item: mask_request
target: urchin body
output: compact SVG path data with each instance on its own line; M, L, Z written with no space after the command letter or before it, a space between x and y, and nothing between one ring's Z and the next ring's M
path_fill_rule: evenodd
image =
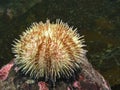
M15 53L15 63L18 67L20 69L26 74L28 74L32 77L34 77L38 79L41 78L49 79L55 81L56 81L56 78L66 77L70 77L74 74L77 69L80 69L80 63L82 63L84 59L83 57L85 56L86 52L87 51L83 49L84 43L83 45L84 39L76 33L76 28L75 30L71 30L74 29L70 27L65 23L64 23L61 21L56 21L56 23L50 23L48 19L46 23L41 22L39 23L35 23L23 33L24 34L20 36L20 40L16 40L13 48L13 52Z

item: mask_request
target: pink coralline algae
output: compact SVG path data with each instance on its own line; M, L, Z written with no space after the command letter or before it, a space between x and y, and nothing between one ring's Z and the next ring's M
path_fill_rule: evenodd
M0 69L0 80L4 81L5 80L6 80L12 67L13 67L14 63L12 60L11 62L4 66Z
M75 88L78 88L80 90L81 88L80 83L77 81L76 80L73 84L74 89Z
M72 84L68 86L66 90L111 90L109 86L104 79L104 78L101 77L101 78L103 81L104 82L100 85L99 86L99 82L92 81L88 75L88 77L84 77L84 76L80 74L79 78L75 80ZM94 77L93 76L93 78L94 78Z
M49 90L46 83L41 81L42 82L38 82L39 90Z
M27 88L25 87L21 89L24 90L55 90L53 89L58 90L111 90L110 86L109 85L103 77L95 70L91 67L89 69L85 67L83 67L81 72L77 75L75 76L74 80L67 82L63 80L61 81L55 81L57 82L56 86L52 88L51 85L51 83L39 80L38 82L36 81L32 87L31 89L31 87L32 83L31 85L26 83L27 84ZM0 80L4 82L5 80L6 82L6 78L8 81L7 77L8 78L10 77L8 76L10 72L12 72L13 69L15 73L19 73L18 69L17 71L15 70L16 68L19 69L17 67L13 67L14 63L13 61L4 66L0 69ZM17 81L16 80L19 82L17 83L14 82L15 86L19 85L20 82L22 82L24 83L20 85L20 89L25 83L24 82L25 79L24 78L26 77L22 76L13 76L15 80L12 81ZM60 84L62 81L63 83L60 86ZM15 90L19 90L17 87ZM13 68L11 71L12 66ZM84 71L87 70L86 72ZM27 76L26 79L27 81ZM91 74L90 72L91 70ZM2 90L4 90L3 88Z

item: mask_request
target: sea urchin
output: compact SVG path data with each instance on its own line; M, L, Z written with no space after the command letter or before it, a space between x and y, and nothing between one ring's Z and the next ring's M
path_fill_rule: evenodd
M18 67L23 73L28 74L32 77L36 78L37 79L41 78L45 78L45 80L49 80L56 81L56 78L67 77L71 77L76 71L76 70L80 69L80 64L82 61L86 53L86 50L83 49L84 44L84 39L82 39L83 36L78 35L76 29L73 30L73 28L68 26L68 24L63 22L59 20L56 20L56 23L50 23L49 19L48 21L47 19L46 23L41 22L37 23L33 23L30 28L29 28L20 36L20 40L16 40L14 45L13 46L13 53L15 53L15 63Z

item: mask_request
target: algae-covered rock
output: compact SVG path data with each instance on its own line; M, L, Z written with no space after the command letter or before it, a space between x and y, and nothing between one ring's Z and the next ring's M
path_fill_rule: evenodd
M51 80L46 80L43 78L35 79L33 76L33 78L28 75L22 74L24 73L20 70L19 69L14 62L15 59L13 60L9 63L4 66L0 69L0 86L1 90L77 90L75 89L80 90L111 90L110 86L109 85L106 81L91 65L88 61L87 58L85 58L86 62L81 65L81 70L77 72L70 77L66 77L58 79L54 82Z

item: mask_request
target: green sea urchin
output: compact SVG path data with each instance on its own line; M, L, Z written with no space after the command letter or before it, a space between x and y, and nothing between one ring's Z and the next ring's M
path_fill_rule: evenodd
M83 45L84 39L81 38L84 36L79 36L76 31L76 29L73 30L73 28L68 26L68 24L63 22L59 20L56 20L56 23L50 23L49 19L48 21L47 19L46 23L41 22L39 23L33 23L31 27L26 30L20 37L20 40L16 40L14 45L13 46L13 53L15 53L15 63L18 67L20 69L26 74L28 74L32 77L34 77L37 79L42 78L49 79L55 81L56 81L56 78L60 78L64 76L66 77L70 77L74 74L77 69L80 69L80 63L84 60L83 57L85 56L86 52L87 51L83 49L84 43Z

